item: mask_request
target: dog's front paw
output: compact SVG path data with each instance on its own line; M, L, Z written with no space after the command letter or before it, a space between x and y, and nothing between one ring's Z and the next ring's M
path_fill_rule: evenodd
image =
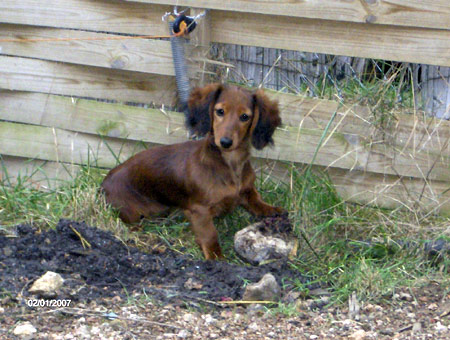
M265 217L279 216L283 216L288 214L287 210L281 207L268 206L263 215Z

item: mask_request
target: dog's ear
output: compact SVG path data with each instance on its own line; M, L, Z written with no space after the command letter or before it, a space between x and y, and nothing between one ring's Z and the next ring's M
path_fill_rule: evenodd
M269 144L273 144L273 140L272 136L276 128L281 125L281 118L279 113L278 102L269 99L262 90L257 90L253 95L253 112L254 116L251 128L252 139L252 145L259 150Z
M211 116L214 105L223 89L223 85L216 83L215 84L211 84L201 88L194 88L190 94L188 102L188 113L186 119L186 125L190 131L198 136L203 136L211 131Z

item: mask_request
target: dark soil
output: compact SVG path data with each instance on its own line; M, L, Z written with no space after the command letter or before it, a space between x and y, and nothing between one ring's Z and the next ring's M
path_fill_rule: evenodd
M8 237L0 236L0 292L7 292L15 295L21 293L26 297L28 288L33 281L48 271L60 273L65 280L64 288L57 298L69 298L75 301L89 301L104 297L129 294L135 291L145 291L155 299L162 302L200 299L214 301L240 299L243 293L244 282L258 282L264 274L270 272L275 276L279 283L283 282L286 294L289 289L289 283L295 280L305 283L306 279L297 272L289 269L287 262L278 262L258 267L240 266L218 261L201 261L169 251L149 253L142 252L131 244L125 244L108 232L77 222L62 219L53 230L39 231L27 225L17 226L17 237ZM286 229L286 225L281 225L282 230Z
M260 223L259 230L263 235L284 234L291 234L293 230L292 225L288 217L288 213L287 212L280 215L269 217L264 218Z

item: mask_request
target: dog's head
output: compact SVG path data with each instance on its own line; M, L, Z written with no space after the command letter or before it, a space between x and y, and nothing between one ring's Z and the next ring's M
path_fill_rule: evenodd
M282 122L279 114L278 103L269 99L261 89L254 92L235 86L228 86L220 84L211 84L201 88L196 88L191 92L188 104L189 110L186 123L191 130L199 136L203 136L209 133L213 136L215 145L225 151L235 150L245 141L250 139L253 146L257 149L261 149L269 144L273 144L272 136L275 130Z

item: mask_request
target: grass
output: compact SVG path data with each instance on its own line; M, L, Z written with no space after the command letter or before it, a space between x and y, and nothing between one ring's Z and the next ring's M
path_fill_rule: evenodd
M345 303L353 291L364 301L378 301L393 294L400 287L409 287L423 283L424 279L439 281L448 286L450 263L447 257L437 265L431 262L424 252L403 249L393 246L393 241L412 240L420 244L429 239L448 237L449 218L434 216L419 220L409 212L385 210L367 206L361 206L343 202L337 194L324 173L308 168L299 168L286 164L291 179L290 183L277 182L261 174L258 179L257 185L264 199L272 204L283 206L290 211L290 216L295 227L295 234L300 240L300 254L291 261L292 268L314 280L326 282L331 286L333 292L332 299L333 303ZM131 232L119 219L116 212L106 206L103 197L97 192L105 172L92 167L84 167L75 178L54 190L44 191L31 188L27 178L19 178L16 184L12 185L6 179L0 187L0 219L3 230L20 223L31 223L42 229L54 227L60 218L65 218L85 221L89 224L111 231L124 241L131 239L136 240L140 246L147 249L156 246L168 247L182 253L201 259L202 255L196 245L188 224L180 213L175 213L165 219L144 222L142 231ZM220 233L221 242L228 261L239 264L243 264L233 251L233 239L234 233L252 222L252 216L239 207L234 213L216 219L216 225ZM305 292L305 285L298 281L291 288ZM281 306L277 309L292 312L292 307Z
M342 201L325 173L310 166L302 167L284 164L289 180L285 182L278 182L261 172L257 180L257 186L266 202L286 208L295 227L295 235L300 240L299 255L289 263L293 269L314 281L327 282L332 290L331 303L344 304L354 291L360 300L368 302L377 302L390 297L401 287L419 286L434 280L450 288L449 268L450 264L448 257L437 263L433 261L418 247L428 240L443 238L450 242L449 226L450 218L424 213L417 209L404 209L388 210L366 205L357 205ZM62 183L57 189L45 191L34 189L27 177L18 178L14 184L6 176L0 184L0 232L20 223L31 223L42 229L54 227L60 218L75 219L112 232L124 241L133 239L141 248L166 247L201 260L202 255L196 244L187 222L181 214L176 212L166 218L143 222L141 231L132 231L120 221L116 212L109 208L97 191L106 171L85 165L72 181ZM380 77L373 76L363 80L353 78L338 82L331 81L324 76L315 85L313 92L322 98L337 99L343 103L357 103L368 105L373 115L371 122L379 131L387 131L386 127L395 122L395 112L406 110L416 110L408 68L382 65L388 70ZM215 223L219 232L223 251L229 262L244 264L235 254L233 248L233 237L236 232L254 221L252 216L239 207L231 214L216 219ZM414 241L418 246L406 249L394 245L399 242ZM286 314L296 313L294 307L281 305L276 309ZM293 283L291 288L307 293L306 285L299 281ZM310 89L304 88L299 91L307 94Z

